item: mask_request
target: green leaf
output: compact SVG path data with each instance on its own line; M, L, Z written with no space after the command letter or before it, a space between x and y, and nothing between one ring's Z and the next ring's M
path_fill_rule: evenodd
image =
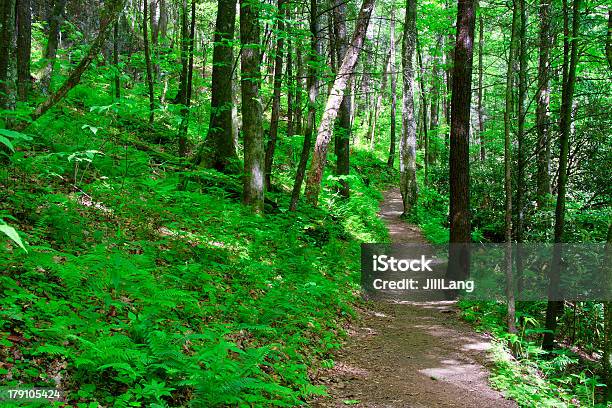
M10 226L5 224L1 224L0 227L0 232L2 232L5 234L18 245L27 253L28 252L23 243L17 232L14 228Z
M14 139L20 139L29 141L33 139L29 136L22 133L6 129L0 129L0 135L1 135Z
M15 150L11 142L6 138L2 136L0 136L0 143L2 143L3 144L13 152L15 151Z

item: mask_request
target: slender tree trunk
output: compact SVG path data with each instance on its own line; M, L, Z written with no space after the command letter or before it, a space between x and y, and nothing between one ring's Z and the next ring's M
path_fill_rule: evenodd
M179 86L176 97L174 98L173 103L177 103L184 104L186 93L188 69L188 42L189 44L188 20L187 16L188 12L187 0L182 0L181 15L181 27L179 44L180 42L180 53L181 69L179 77Z
M121 98L120 70L119 63L119 19L117 19L114 24L113 33L113 63L115 71L114 80L114 95L117 100Z
M484 73L483 64L484 38L484 24L481 10L479 17L479 41L478 64L478 108L477 106L478 114L479 133L480 145L480 160L485 161L484 121L484 110L482 101L483 99L483 77Z
M237 161L237 157L235 141L235 135L233 130L232 109L234 105L232 95L232 84L234 57L231 43L234 37L236 14L236 0L218 0L218 7L214 38L211 95L211 113L207 136L199 148L194 160L195 164L200 164L222 171L235 170L230 168L230 163Z
M195 0L192 0L191 5L191 16L190 29L188 41L188 71L186 79L187 81L185 96L181 110L181 121L179 129L179 157L185 157L186 153L187 137L189 122L190 109L192 92L193 72L193 66L195 42L195 29L196 9Z
M569 64L565 70L568 74L563 77L568 79L563 82L560 119L560 151L557 190L557 199L555 212L554 241L556 245L563 242L565 214L565 207L568 173L569 138L571 129L571 121L574 91L576 78L576 68L578 61L578 40L580 24L580 10L581 0L574 0L573 5L572 30L571 39L566 35L567 44L564 48L570 52L565 52L564 64L569 59ZM559 292L561 269L561 259L562 255L560 245L554 246L549 279L549 300L547 306L545 327L547 331L544 336L542 348L548 351L553 350L557 321L557 313L560 309ZM567 16L568 12L567 0L564 0L564 9Z
M31 83L30 63L31 55L31 11L30 0L17 0L16 6L17 46L16 54L17 66L17 92L19 100L23 101L27 100L27 98Z
M471 99L472 91L471 87L473 58L473 45L475 25L475 6L476 0L458 0L456 41L452 82L451 115L449 173L450 185L450 247L447 274L447 279L465 279L469 274L470 255L468 245L471 240L469 197L470 170L469 165L469 139Z
M240 0L240 36L243 48L241 54L241 78L242 110L244 145L244 180L242 201L245 205L250 206L255 213L263 213L264 199L264 154L262 121L263 109L261 104L259 92L261 81L259 44L260 46L260 34L259 11L256 5L250 0Z
M527 56L527 39L526 35L527 19L527 14L525 0L518 0L519 8L519 38L520 42L518 46L519 70L518 103L517 150L517 181L516 210L517 215L516 228L517 255L516 260L517 276L519 292L523 289L523 269L521 251L523 241L524 227L525 193L525 171L526 167L525 146L525 132L526 110L527 86L527 71L528 67Z
M97 36L87 53L56 92L49 96L45 101L38 105L34 112L30 114L29 121L22 121L14 128L18 131L25 129L32 122L33 122L43 115L56 104L75 86L79 83L82 75L96 56L105 42L107 37L110 25L116 20L124 5L124 0L109 0L106 4L105 8L102 12L99 31Z
M514 110L513 95L513 84L515 57L518 51L518 41L519 35L518 31L519 19L518 17L519 11L514 1L512 7L513 11L512 15L511 36L510 44L508 54L508 61L506 77L505 103L504 118L504 179L505 201L505 261L506 291L508 299L507 308L507 317L508 331L516 334L515 313L513 267L512 254L512 158L511 125L512 121L511 116Z
M303 129L303 113L302 98L303 88L302 86L303 82L303 78L305 74L304 70L302 52L301 44L296 42L296 61L297 65L296 69L297 71L297 75L295 81L295 120L294 118L295 126L295 134L302 135Z
M391 12L390 35L390 62L389 60L390 68L391 92L391 108L390 141L390 145L389 156L387 162L387 166L393 169L395 156L396 134L396 94L397 82L396 78L395 33L395 19L393 8Z
M336 175L341 176L345 176L349 174L350 170L350 148L351 124L351 97L345 94L339 109L335 130L335 152L337 157L336 168ZM348 42L346 24L346 4L344 0L336 0L333 12L334 26L334 33L336 41L336 56L338 64L344 59L348 46ZM349 185L346 180L341 178L339 192L341 196L346 198L350 195ZM349 82L348 88L351 87ZM350 81L354 81L353 77Z
M146 70L147 83L148 87L149 103L149 124L153 124L154 120L155 99L154 92L152 71L150 50L149 47L148 24L148 2L145 0L143 3L143 35L144 47Z
M293 187L290 205L290 211L295 211L297 208L297 204L305 174L308 160L312 143L312 136L315 124L317 89L316 77L317 73L316 63L318 60L318 37L319 25L318 23L317 0L310 0L310 33L311 37L310 50L308 69L307 87L308 93L308 105L307 122L304 131L304 141Z
M403 38L402 55L403 99L402 124L402 135L400 141L400 187L403 203L403 215L409 215L417 202L416 157L416 124L414 110L414 72L413 59L415 51L416 39L416 0L407 0L405 21Z
M428 117L427 108L428 106L425 92L425 79L424 81L425 72L422 55L420 44L417 35L416 39L417 49L417 58L419 66L419 84L421 100L422 134L424 149L424 183L426 186L428 182L430 147L428 129Z
M43 93L45 94L49 91L49 87L58 48L61 26L64 20L64 11L67 0L55 0L55 2L51 16L49 20L49 31L47 45L44 53L45 65L41 74L41 88Z
M383 97L386 92L387 85L389 72L390 68L390 53L388 53L386 58L384 62L384 66L382 74L382 80L380 89L374 105L374 109L371 124L369 128L370 138L370 149L373 151L375 147L376 132L376 128L382 104Z
M606 54L609 67L612 71L612 9L610 9L608 13L608 28L606 42Z
M430 129L432 133L432 137L438 138L439 115L440 83L440 79L442 74L440 69L441 59L439 56L435 55L432 62L432 79L431 92L430 125ZM437 149L432 149L431 144L429 150L430 156L428 159L431 164L435 163L437 158ZM442 52L443 38L440 34L437 43L438 52Z
M9 82L12 82L11 68L11 61L13 53L12 49L15 27L15 0L8 0L0 4L0 93L0 109L9 109L13 104L11 100L14 92Z
M375 0L364 0L356 23L355 30L351 43L343 59L337 74L331 91L327 101L319 127L311 164L306 183L306 198L309 203L316 206L318 202L318 198L321 186L321 182L325 166L328 147L332 135L333 125L336 119L344 94L344 92L355 67L362 46L369 22L370 17L374 6Z
M287 41L286 72L287 94L287 129L286 136L289 137L293 136L294 132L294 123L295 101L294 95L295 91L295 80L293 72L293 43L291 39L291 31L289 31L289 37ZM286 19L289 20L291 16L290 12L291 8L291 4L288 4L286 8Z
M552 47L552 39L550 29L550 0L540 0L539 11L540 28L539 45L538 88L536 98L537 103L536 110L536 128L538 137L537 154L537 207L542 209L545 204L547 196L551 193L550 186L550 143L549 128L550 116L549 112L550 98L550 50Z
M282 74L284 46L283 36L284 26L282 15L285 11L283 10L284 6L284 0L278 0L277 5L278 9L277 30L276 51L274 67L274 71L272 108L270 126L270 138L267 145L265 153L265 183L267 191L271 189L271 177L273 161L278 133L280 110L280 106L282 82Z

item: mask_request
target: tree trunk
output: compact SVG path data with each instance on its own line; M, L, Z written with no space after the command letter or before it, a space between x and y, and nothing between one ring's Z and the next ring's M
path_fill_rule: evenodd
M318 38L318 34L319 28L317 10L317 0L310 0L310 34L311 38L310 47L310 54L308 68L307 88L309 97L308 104L307 122L304 131L304 141L293 187L290 205L290 211L296 211L297 205L304 177L312 143L312 136L315 124L316 106L316 101L318 90L316 81L317 71L316 64L319 55Z
M508 60L506 78L504 121L504 179L505 201L505 261L506 291L508 299L507 308L507 317L508 331L511 333L516 333L515 317L514 288L512 252L512 155L511 128L511 115L514 111L513 96L513 80L514 74L515 56L518 50L518 26L519 20L518 18L519 10L513 2L512 7L513 11L512 15L511 36L510 44L508 54Z
M180 158L185 157L186 153L187 138L189 122L190 109L192 92L193 70L193 66L195 42L195 29L196 9L195 0L192 0L191 5L191 15L190 30L188 40L188 70L186 78L187 83L185 97L181 109L181 122L179 128L179 147L178 152Z
M298 41L296 44L296 61L297 65L296 69L295 92L295 134L302 135L303 127L303 116L302 95L303 87L302 89L303 77L305 74L304 70L301 45Z
M402 122L402 135L400 141L400 187L403 203L403 215L406 216L410 214L417 201L416 158L416 124L414 110L414 72L413 59L415 51L416 39L416 0L407 0L405 21L403 39L402 56L403 99Z
M470 257L468 244L471 240L469 197L469 139L471 96L471 86L473 59L473 45L475 25L475 6L476 0L458 0L456 41L452 82L450 145L449 167L450 189L450 238L451 248L449 252L448 270L446 274L448 279L465 279L469 274Z
M51 16L49 20L49 31L47 45L44 53L45 65L41 74L41 88L43 93L45 94L50 91L49 88L50 83L57 52L59 41L60 31L64 18L64 11L67 0L55 0L55 2Z
M351 124L351 100L350 96L344 96L339 109L335 130L335 152L337 157L336 168L336 175L341 176L347 176L350 171L350 148ZM334 26L334 33L336 41L336 56L338 63L344 59L348 46L348 42L346 24L346 3L342 0L336 0L333 12ZM350 193L348 181L341 178L339 192L342 197L348 198Z
M271 178L272 168L278 132L280 109L280 105L282 82L283 55L284 49L284 43L283 39L284 31L284 24L282 15L284 12L284 0L278 0L277 5L278 9L277 30L276 52L274 66L273 94L271 118L270 123L270 138L267 145L265 153L265 183L267 191L271 189Z
M4 1L0 7L0 95L0 109L9 109L13 104L11 100L13 93L10 83L12 82L11 68L11 58L13 54L12 46L15 28L15 0Z
M394 10L391 11L390 36L390 69L391 91L391 108L390 141L390 145L389 156L387 162L387 167L393 168L395 156L396 132L396 90L397 86L396 73L395 38L395 25Z
M483 78L484 74L483 63L484 39L484 25L482 11L479 16L479 42L478 65L478 108L477 106L478 114L479 133L480 145L480 160L483 161L485 160L484 125L484 110L482 102L483 96Z
M242 203L250 207L254 213L263 213L264 199L264 153L262 119L263 111L259 93L261 81L259 44L260 46L260 25L258 15L260 10L249 0L240 0L240 35L242 45L241 62L241 79L242 111L244 146L244 178Z
M210 121L206 138L199 148L194 163L224 171L232 170L229 165L237 160L235 137L233 129L232 112L233 103L232 90L233 67L234 61L232 43L234 37L236 13L236 0L219 0L214 38L211 93L211 110Z
M116 20L124 5L124 0L109 0L106 4L106 8L102 11L99 31L97 36L87 53L56 92L49 96L45 101L38 105L34 112L29 115L30 122L22 121L16 126L15 130L20 131L28 127L30 123L36 120L43 115L56 104L75 86L80 82L81 76L101 49L106 40L110 25Z
M17 0L16 5L17 47L16 53L17 67L17 92L19 100L23 101L27 100L27 96L31 83L30 62L31 56L31 14L30 0Z
M417 58L419 66L419 84L421 100L421 110L422 134L424 149L424 184L427 185L428 181L429 166L430 146L428 132L428 121L427 106L428 108L425 92L425 79L424 81L425 72L422 55L420 44L417 35L416 39L417 49Z
M537 152L537 193L536 200L538 208L543 208L546 202L546 197L551 193L550 186L550 143L549 128L550 116L549 112L550 98L550 50L553 44L550 29L550 0L540 0L539 11L540 26L539 45L538 86L536 97L536 128L538 137Z
M606 42L606 54L609 67L612 71L612 9L609 10L608 19L608 28Z
M291 31L289 31L289 37L287 41L286 72L287 94L287 127L286 136L291 137L294 133L294 123L295 101L294 95L295 91L295 80L293 72L293 50L291 38ZM286 10L286 17L288 21L291 18L290 13L291 5L287 5Z
M375 0L364 0L356 23L355 30L351 43L342 61L324 110L318 130L313 156L306 183L306 199L311 205L316 206L318 202L318 198L321 186L321 182L325 166L328 147L332 135L333 125L336 119L344 94L347 85L355 67L362 46L369 22L370 16L374 7Z
M390 61L390 53L388 53L384 63L382 75L382 80L380 89L374 105L374 110L372 116L372 120L370 126L368 130L370 135L370 149L373 151L375 147L376 132L376 128L382 104L383 97L386 92L387 83L388 79L388 74L390 69L389 65Z
M120 78L119 55L119 19L117 19L114 24L113 33L113 63L115 71L114 80L114 95L116 99L120 99L121 95Z
M580 10L581 0L573 0L573 10L571 39L566 34L564 48L570 52L564 52L564 66L569 56L569 64L564 71L568 73L564 77L562 93L560 120L560 151L557 190L557 199L555 212L554 241L556 245L563 242L565 207L568 173L569 138L571 129L571 123L573 100L576 77L576 68L578 61L578 40L580 24ZM549 300L547 306L545 327L548 331L544 335L542 349L549 351L553 349L557 322L557 313L560 309L559 292L561 269L561 249L559 245L554 246L549 279L549 287L548 292ZM564 0L564 13L568 14L567 0Z
M146 75L148 88L149 102L149 124L153 124L154 120L155 99L154 92L152 71L151 58L149 46L148 25L148 4L146 0L143 3L143 37L145 58L146 70Z

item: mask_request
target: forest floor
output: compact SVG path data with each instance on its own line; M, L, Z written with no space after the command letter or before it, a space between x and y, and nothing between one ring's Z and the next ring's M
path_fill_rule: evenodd
M373 408L392 407L473 407L478 408L517 407L516 403L505 399L501 393L492 389L488 382L489 372L487 367L492 365L489 354L490 338L476 332L459 318L454 302L422 302L375 301L366 303L365 309L360 311L361 318L351 326L347 343L336 355L334 368L319 372L319 381L328 387L329 397L316 401L312 406L320 408L343 407L349 406ZM427 243L418 228L401 220L402 202L399 188L385 192L379 215L387 225L393 243Z

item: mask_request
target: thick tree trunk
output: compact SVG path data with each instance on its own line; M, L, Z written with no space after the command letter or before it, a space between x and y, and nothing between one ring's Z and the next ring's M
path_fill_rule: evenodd
M318 41L319 29L317 9L317 0L310 0L310 34L311 38L310 47L310 54L309 58L311 63L308 66L307 89L309 98L308 103L307 121L304 131L304 140L299 162L293 187L289 211L295 211L297 208L297 204L300 194L312 143L312 137L315 125L316 107L316 101L318 90L316 81L317 71L316 64L319 53Z
M317 206L323 173L326 163L326 159L328 147L333 131L333 125L337 117L338 111L344 96L344 92L355 67L366 33L372 11L374 7L375 0L364 0L356 23L355 30L351 43L342 61L324 110L318 130L313 156L306 183L306 200L312 205Z
M476 0L458 0L456 41L452 82L450 148L449 166L450 192L450 247L447 274L448 279L463 279L469 276L469 270L470 254L467 245L471 240L469 197L470 170L469 165L469 131L470 127L471 87L473 60L473 45L475 25L475 6Z
M413 59L415 51L416 39L416 0L407 0L405 21L403 38L402 55L403 98L402 121L402 135L400 141L400 187L403 203L403 215L409 215L417 201L416 158L416 125L414 107L414 72Z
M30 116L30 122L21 122L16 126L16 130L20 131L28 127L30 123L36 120L43 115L56 104L75 86L79 83L82 75L96 56L105 42L111 25L116 20L124 5L124 0L109 0L106 4L105 8L102 12L99 31L97 36L87 53L56 92L49 96L45 101L38 105L34 112Z
M513 266L512 253L512 168L511 115L514 111L513 96L513 84L515 57L518 51L518 25L519 21L518 17L519 11L514 3L513 6L510 47L509 45L506 79L504 120L504 179L505 201L505 261L506 291L508 299L507 308L507 317L508 331L516 334L515 315Z
M277 32L276 52L274 66L273 93L271 119L270 122L270 136L265 153L265 183L267 191L271 189L271 176L275 150L278 134L282 80L283 57L284 49L284 42L283 38L284 24L282 16L284 4L284 0L278 0L277 7L278 7Z
M394 167L396 138L396 94L397 82L396 78L395 33L395 19L393 9L391 13L390 34L390 62L389 60L390 68L391 92L391 108L390 141L390 145L389 156L387 162L387 166L391 168Z
M569 47L569 54L565 52L564 64L569 56L569 65L563 70L568 72L563 83L560 119L560 151L557 190L557 199L555 212L554 241L556 245L563 242L565 214L565 207L568 173L569 138L571 130L573 98L576 79L576 68L578 61L578 40L580 24L580 10L581 0L574 0L573 5L572 30L571 39L566 34L566 51ZM554 346L555 333L557 325L557 313L560 309L559 292L561 269L561 249L559 245L554 246L549 279L549 300L547 305L545 329L549 330L545 333L542 346L544 350L552 350ZM564 9L567 16L567 0L564 0Z
M60 32L61 26L64 20L64 11L67 0L55 0L55 5L54 3L52 14L49 20L49 31L47 44L44 55L46 63L41 74L41 87L43 94L49 92L49 87L59 44Z
M146 75L148 88L149 104L149 124L153 124L154 118L155 101L153 79L150 50L149 46L148 25L148 2L145 0L143 3L143 37L145 58L146 70Z
M259 47L260 43L260 36L259 9L249 0L240 0L240 35L242 45L241 62L241 79L242 111L244 146L243 204L250 206L254 213L263 213L264 199L264 153L262 119L263 111L259 93L261 80Z
M16 53L17 67L17 92L19 100L26 101L31 82L30 64L31 54L31 11L30 0L17 0L16 5L17 47Z
M2 1L4 2L0 6L0 95L0 109L9 109L13 104L11 100L14 92L10 84L14 78L11 74L11 61L13 54L12 46L15 28L15 0Z
M539 47L538 86L536 97L536 128L538 137L537 152L537 197L536 199L538 208L543 208L546 202L546 197L551 193L550 186L550 136L549 128L550 116L549 112L550 98L550 50L552 47L552 39L550 29L551 18L550 15L550 0L540 0L539 18L540 22Z
M339 110L335 130L335 152L337 157L336 168L336 175L341 176L345 176L349 174L350 170L350 148L351 126L351 97L345 95L342 100ZM336 0L335 7L333 11L334 27L334 33L336 41L336 56L338 63L344 59L348 46L348 42L346 24L346 3L342 0ZM342 197L348 198L350 193L348 182L341 178L339 192ZM354 81L354 77L350 80ZM348 86L350 89L350 82Z
M484 40L484 25L482 13L479 16L479 41L478 64L478 91L477 95L478 99L478 108L477 106L478 114L479 134L480 146L480 160L485 161L484 121L483 94L483 79L484 73L483 62Z
M232 112L233 103L232 92L232 84L234 57L231 43L234 37L236 13L236 0L219 0L214 38L211 95L211 111L209 127L206 138L199 148L194 163L224 171L232 170L228 166L237 160L235 137L233 129Z

